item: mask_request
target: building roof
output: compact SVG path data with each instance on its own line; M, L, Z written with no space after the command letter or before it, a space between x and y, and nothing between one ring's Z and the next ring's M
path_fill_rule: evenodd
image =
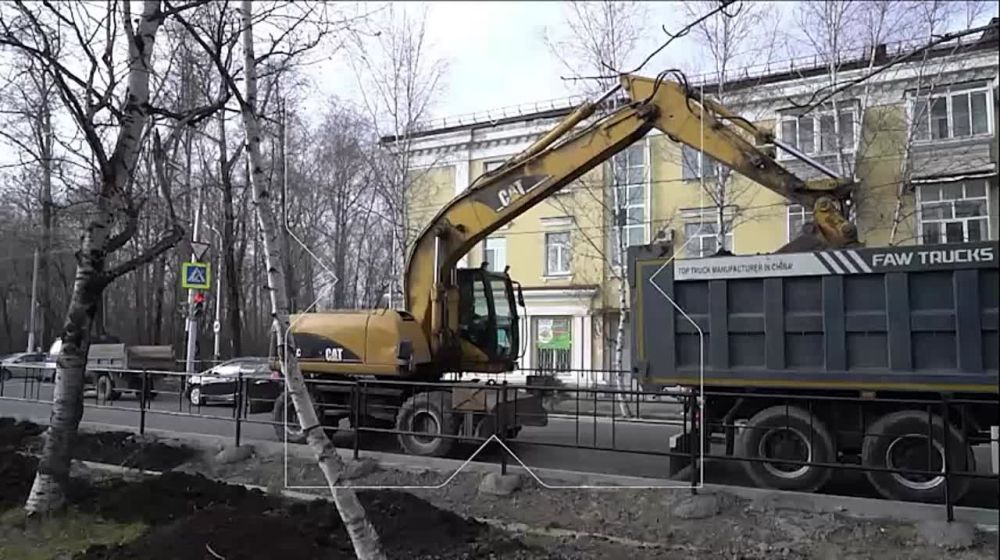
M548 109L531 111L526 109L508 116L504 110L498 117L487 112L438 119L439 124L411 133L408 138L415 139L436 136L450 133L491 128L504 125L562 118L570 114L579 104L580 98L567 98L560 101L550 101ZM815 56L774 65L769 64L763 67L740 69L734 77L723 84L730 90L794 81L824 75L828 70L828 65ZM868 66L881 67L905 59L907 52L916 53L924 46L924 42L907 41L889 45L881 44L876 47L873 62L871 49L866 48L858 51L853 58L841 64L839 68L840 72L863 69ZM998 18L992 18L989 26L978 39L965 43L944 43L927 51L929 60L966 53L998 48ZM718 82L708 81L715 75L707 74L689 79L689 86L697 85L709 94L717 92L719 87ZM396 142L400 135L388 135L380 138L379 143L384 145ZM622 104L628 102L625 97L609 100L609 104ZM796 68L796 61L806 64Z

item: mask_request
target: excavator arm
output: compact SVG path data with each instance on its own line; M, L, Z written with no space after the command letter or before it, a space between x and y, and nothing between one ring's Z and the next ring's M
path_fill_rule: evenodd
M480 176L469 188L438 212L416 241L407 264L405 287L408 309L427 334L436 366L452 371L509 371L516 359L516 307L503 303L512 301L511 282L507 274L481 272L482 278L455 268L460 258L487 236L645 136L654 126L675 141L697 148L729 168L795 202L814 209L815 239L797 245L845 246L856 243L856 229L843 217L840 207L850 184L834 179L805 183L778 164L773 157L754 144L774 144L773 137L710 100L702 101L677 82L624 75L619 86L594 102L584 103L549 132L499 168ZM514 338L499 352L496 335L471 335L467 319L481 302L512 316ZM573 129L594 114L601 103L620 89L628 95L629 102L581 130ZM491 344L469 342L477 336L483 339L492 337Z

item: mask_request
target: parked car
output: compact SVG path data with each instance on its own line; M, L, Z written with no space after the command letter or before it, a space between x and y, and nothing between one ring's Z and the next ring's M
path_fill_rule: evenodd
M246 391L245 396L250 399L249 408L251 412L269 411L283 386L279 371L272 370L270 359L258 357L243 357L229 360L188 378L186 392L188 400L194 405L199 406L212 403L234 403L237 387L237 382L241 373Z
M45 379L44 368L46 354L35 352L31 353L25 352L21 352L5 357L0 364L0 375L4 379L8 379L16 377L24 378Z

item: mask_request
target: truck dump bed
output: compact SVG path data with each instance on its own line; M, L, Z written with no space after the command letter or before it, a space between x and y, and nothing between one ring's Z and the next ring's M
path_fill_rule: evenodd
M931 391L998 394L998 263L999 243L989 242L743 256L728 256L672 260L669 245L637 246L629 249L629 275L632 303L632 361L639 380L646 386L697 385L704 375L705 386L770 387L791 389Z

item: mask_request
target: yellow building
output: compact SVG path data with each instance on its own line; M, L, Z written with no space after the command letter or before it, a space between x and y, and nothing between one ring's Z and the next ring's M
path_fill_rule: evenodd
M553 370L566 383L601 384L610 378L592 370L614 369L621 309L619 234L627 245L670 240L683 257L715 254L721 237L726 248L736 254L770 253L791 239L808 218L808 211L741 177L725 177L727 172L655 131L614 158L614 162L598 168L501 229L466 256L465 266L510 267L511 276L523 283L527 311L522 323L524 351L521 368ZM979 44L936 50L917 62L895 65L841 95L806 115L795 107L831 81L823 65L750 75L726 84L726 105L760 125L774 130L778 138L859 182L852 217L866 245L907 244L997 238L996 90L998 63L996 38L984 38ZM464 190L480 174L522 150L573 109L568 103L526 111L507 111L444 121L411 137L412 183L408 194L409 230L418 231L447 201ZM882 46L873 53L859 53L857 61L840 65L838 79L842 84L888 62L899 52ZM779 151L778 161L803 178L819 176L817 171ZM623 369L629 369L628 329L626 325L621 351ZM710 95L718 89L708 80L691 81Z

